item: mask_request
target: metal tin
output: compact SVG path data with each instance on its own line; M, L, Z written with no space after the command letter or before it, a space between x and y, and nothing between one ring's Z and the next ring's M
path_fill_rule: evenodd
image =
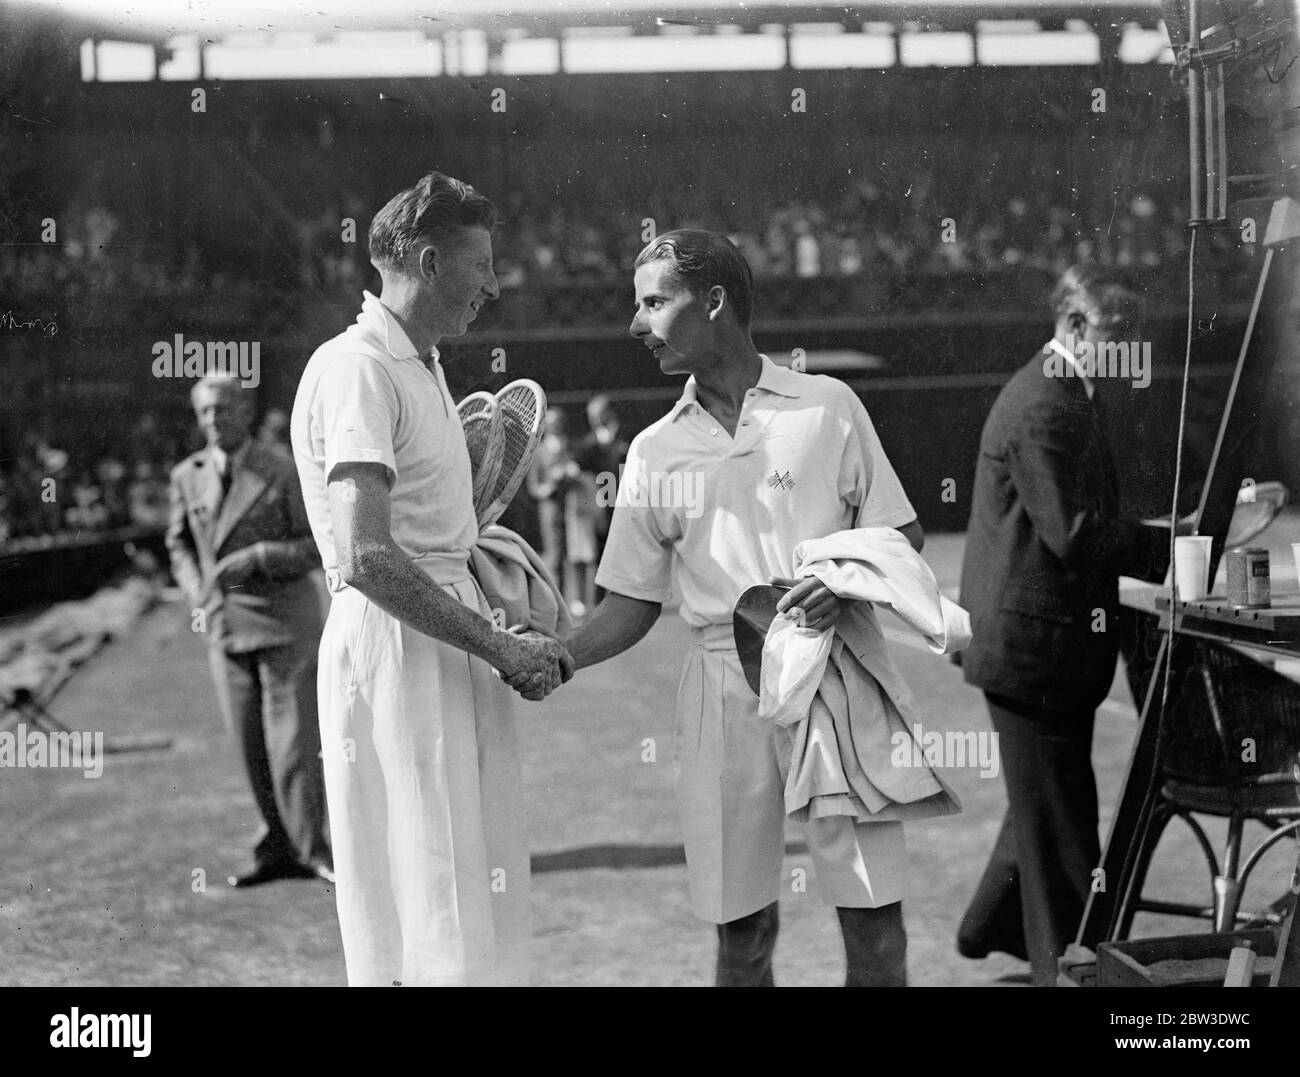
M1238 547L1227 551L1225 556L1227 573L1227 603L1234 608L1264 608L1270 606L1271 598L1268 550L1261 548Z

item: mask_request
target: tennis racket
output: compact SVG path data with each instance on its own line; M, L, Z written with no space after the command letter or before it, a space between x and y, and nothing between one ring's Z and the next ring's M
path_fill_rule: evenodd
M486 492L486 507L478 516L480 530L495 522L509 505L527 474L543 433L543 422L547 407L546 396L539 384L527 379L520 379L505 386L495 397L495 413L499 421L500 450L496 457L496 467Z
M1289 498L1287 488L1279 482L1265 481L1240 489L1225 541L1225 549L1246 544L1266 529L1287 505Z
M499 469L501 454L505 446L501 433L501 416L494 396L486 392L476 392L463 399L457 408L470 458L473 480L473 498L476 518L481 518L488 505L492 482Z

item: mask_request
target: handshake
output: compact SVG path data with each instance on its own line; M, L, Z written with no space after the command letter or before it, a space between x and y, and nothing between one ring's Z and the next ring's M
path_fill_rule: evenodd
M534 629L526 629L520 624L503 634L502 645L495 665L502 679L525 699L536 701L544 698L560 685L570 680L575 672L575 662L565 645L559 638Z

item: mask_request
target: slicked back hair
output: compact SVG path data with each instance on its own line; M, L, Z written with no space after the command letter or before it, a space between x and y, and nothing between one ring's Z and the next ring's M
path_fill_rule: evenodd
M751 269L739 249L724 236L710 231L691 229L676 229L658 236L643 248L635 260L634 269L653 261L664 260L671 264L671 276L696 294L705 295L715 286L722 287L741 327L748 330L752 314L753 300L753 281Z
M373 218L368 237L369 252L372 262L382 268L401 266L413 248L422 241L436 240L455 228L479 226L491 231L498 220L498 212L494 204L468 184L434 170L420 179L416 184L394 196Z
M1100 305L1109 299L1115 299L1140 311L1143 306L1141 292L1131 277L1122 270L1094 263L1077 263L1065 271L1054 288L1051 299L1053 315L1057 320L1070 312Z
M245 393L243 386L239 378L231 376L219 375L209 375L201 378L191 386L190 395L192 406L196 402L198 394L201 389L210 389L221 395L228 395L236 405L252 410L253 402L251 395Z

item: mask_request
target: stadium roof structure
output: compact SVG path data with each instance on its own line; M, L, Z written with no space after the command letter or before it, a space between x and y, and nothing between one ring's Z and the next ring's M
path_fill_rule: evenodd
M782 4L711 0L477 0L365 0L233 0L134 0L120 8L116 0L9 0L9 14L28 12L67 21L73 30L125 41L163 41L176 36L191 34L213 39L233 34L292 32L328 35L340 32L420 30L435 36L443 31L470 29L553 36L575 27L630 27L637 33L655 33L676 25L705 29L718 24L752 30L771 24L837 23L852 31L868 23L908 24L915 29L969 30L981 21L1034 20L1048 29L1070 20L1117 25L1129 21L1152 27L1162 17L1159 0L889 0L862 4L828 4L821 0L788 0Z

